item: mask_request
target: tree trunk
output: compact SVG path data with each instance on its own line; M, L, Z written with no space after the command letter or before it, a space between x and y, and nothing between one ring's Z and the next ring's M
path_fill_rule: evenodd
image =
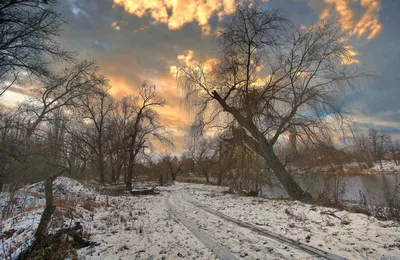
M114 166L113 165L111 166L112 174L111 179L112 183L115 183L116 181L116 175Z
M221 97L215 89L212 93L214 98L221 106L224 110L232 115L238 123L250 133L251 137L247 135L245 131L239 132L239 136L252 150L258 154L263 157L278 179L289 195L294 198L303 201L308 201L312 199L311 194L303 191L300 186L296 183L292 177L287 171L283 165L275 154L272 146L263 134L261 133L253 122L251 118L244 117L237 109L228 105L225 100L221 98Z
M278 179L288 194L290 196L296 199L303 201L308 201L312 199L311 195L308 193L303 191L300 186L296 183L291 175L287 171L284 165L280 161L276 155L271 147L267 147L262 149L260 147L261 145L243 131L240 137L248 146L262 157L263 157ZM264 140L260 142L267 141L264 136Z
M53 185L53 182L56 177L50 177L44 182L45 193L46 205L41 217L39 224L36 230L34 235L34 239L32 243L25 251L21 252L17 259L31 259L30 254L37 248L42 247L47 234L47 230L53 213L55 208L53 201L53 193L52 189Z
M104 165L104 157L103 152L100 148L98 156L99 163L98 164L99 177L100 179L100 184L102 184L102 186L105 182Z
M273 152L271 152L263 159L265 159L282 185L291 197L292 197L299 200L308 201L312 199L311 194L308 193L302 190L300 186L296 183L292 177L287 171L284 166Z
M34 236L35 238L35 242L36 244L40 243L42 239L46 236L48 226L50 222L52 215L54 211L55 207L53 203L53 190L52 190L54 178L52 177L51 177L46 180L44 185L45 187L45 193L46 205L41 217L39 224Z
M87 161L85 160L84 159L82 166L79 167L78 175L77 177L84 179L86 178L85 173Z
M204 172L204 175L206 179L206 183L209 184L210 182L209 181L209 177L207 172Z
M219 169L217 179L217 185L221 186L222 182L223 168L223 158L222 147L220 144L219 148L218 153L219 151L219 156L218 165Z
M218 175L217 181L217 185L221 186L222 184L222 171L220 171Z
M109 153L110 163L112 175L111 178L112 183L115 183L116 181L116 174L115 165L112 155L112 153Z
M119 164L117 168L116 177L116 178L117 183L120 179L122 169L124 165L123 166L123 162Z
M131 147L129 152L129 156L128 169L126 179L126 190L131 191L132 189L132 182L133 174L134 158L134 154L133 147Z

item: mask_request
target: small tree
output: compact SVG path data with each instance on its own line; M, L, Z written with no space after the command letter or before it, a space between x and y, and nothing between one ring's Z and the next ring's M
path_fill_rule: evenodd
M382 162L383 157L384 159L384 154L389 151L392 144L391 137L392 136L382 133L384 132L379 132L374 128L370 128L368 132L368 138L369 144L372 150L373 158L375 162L378 161L382 170L383 167Z
M201 174L206 179L206 183L210 183L210 174L217 164L217 158L219 151L217 147L215 142L210 138L200 138L196 139L189 140L188 145L189 156L193 160L194 164L194 170Z
M176 180L176 176L182 171L183 165L183 160L178 159L176 156L172 156L171 154L167 153L161 155L161 160L165 167L166 166L168 168L171 178L172 182Z

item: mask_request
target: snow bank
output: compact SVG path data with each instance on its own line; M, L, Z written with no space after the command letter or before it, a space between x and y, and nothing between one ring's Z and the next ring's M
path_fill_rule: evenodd
M0 207L2 219L0 223L0 227L2 231L0 245L0 259L6 258L16 259L20 252L30 245L35 231L39 223L41 215L43 211L45 203L44 194L44 187L43 183L37 183L23 187L16 191L12 199L10 201L10 193L0 193ZM74 200L77 207L79 198L86 198L94 196L96 194L77 181L66 177L61 177L54 180L53 189L56 207L61 211L60 215L55 213L56 217L53 218L52 227L57 228L67 227L75 224L75 220L71 219L61 212L69 207ZM69 204L63 201L69 201Z

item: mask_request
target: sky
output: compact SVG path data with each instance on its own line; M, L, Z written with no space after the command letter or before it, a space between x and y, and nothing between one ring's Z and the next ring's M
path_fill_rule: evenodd
M77 51L81 59L95 60L100 67L101 73L108 77L113 87L111 94L117 98L136 92L137 86L145 80L156 85L158 93L167 99L168 105L160 111L161 119L171 130L173 140L176 144L175 151L182 151L185 130L191 117L182 104L174 73L174 67L195 60L210 61L216 55L217 49L215 32L223 19L229 16L234 10L237 0L66 0L61 3L60 9L68 23L60 36L60 43L68 49ZM354 53L354 62L376 77L364 79L359 95L350 95L347 100L359 113L352 117L364 127L374 126L398 139L400 138L400 89L398 85L400 75L397 62L400 61L400 18L398 14L400 10L400 0L264 0L261 5L267 10L279 9L282 15L289 19L297 26L309 26L330 15L336 16L343 30L347 31L350 38L351 49Z

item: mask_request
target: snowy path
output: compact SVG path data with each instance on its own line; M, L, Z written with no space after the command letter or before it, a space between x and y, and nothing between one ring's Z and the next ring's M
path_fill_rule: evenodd
M306 204L295 201L277 200L272 200L260 198L242 197L226 193L227 187L181 183L177 183L169 189L174 191L181 200L198 201L212 211L220 213L263 230L315 248L349 259L367 259L400 260L400 227L398 223L391 221L383 221L362 214L352 213L346 211ZM305 257L296 256L290 257L284 255L282 259L304 259ZM193 205L191 211L195 210L195 206ZM270 259L267 256L261 259ZM197 211L201 211L198 207Z
M241 221L230 217L215 210L209 208L196 201L187 199L188 198L182 195L179 196L187 202L193 205L222 219L233 223L241 227L246 228L254 232L266 237L271 238L275 240L288 246L296 248L300 250L313 256L331 260L345 260L346 258L327 252L299 242L294 240L280 235L275 233Z
M100 244L92 248L86 248L79 250L79 259L91 259L95 260L102 259L106 260L123 259L129 260L136 259L160 260L169 259L216 259L215 255L198 240L179 222L170 216L168 209L166 205L164 196L123 196L119 197L109 197L109 207L100 207L90 218L83 222L85 229L89 231L91 235L90 240ZM104 195L99 198L105 200Z
M235 260L239 259L236 255L232 254L229 250L219 244L217 241L213 240L211 236L207 233L198 228L191 222L186 219L182 216L182 212L179 212L172 204L171 198L167 198L166 201L168 207L175 217L187 228L205 245L213 252L217 255L219 259L224 260Z
M171 200L175 208L178 208L181 215L184 218L195 224L197 228L207 233L213 240L217 241L232 252L237 255L242 259L319 259L315 255L298 248L289 246L281 241L277 241L255 232L247 227L239 226L235 223L229 222L219 216L200 209L196 206L181 198L184 196L178 191L172 192Z

